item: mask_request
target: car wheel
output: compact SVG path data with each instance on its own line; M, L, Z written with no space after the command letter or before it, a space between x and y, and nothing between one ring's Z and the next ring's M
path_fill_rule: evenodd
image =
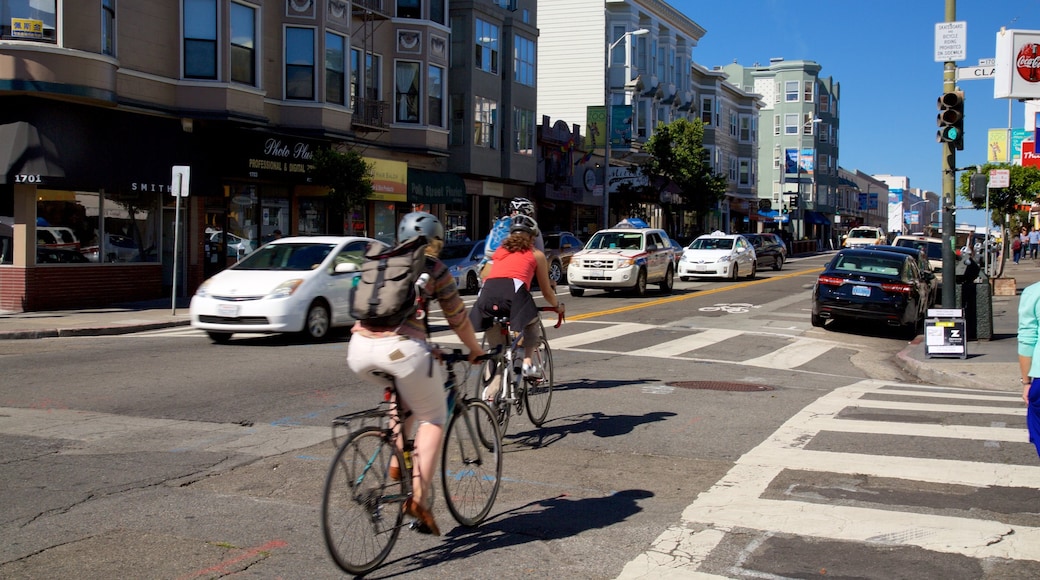
M645 296L646 292L647 280L647 275L645 269L640 269L637 275L637 279L633 288L634 293L638 296Z
M731 272L730 279L731 281L735 281L738 279L739 275L739 267L738 265L734 263Z
M672 292L674 284L674 273L673 269L669 266L664 279L660 284L660 288L663 293L667 294Z
M811 315L811 323L813 327L817 327L822 328L825 323L825 319L821 316L820 316L815 313Z
M747 277L749 280L754 279L757 273L757 261L753 261L751 264L751 268L750 272Z
M232 336L232 333L226 332L207 331L207 334L213 343L220 344L225 344L229 342Z
M308 310L303 331L311 340L321 340L327 336L330 326L330 315L328 306L323 301L319 300L314 302Z
M784 263L784 259L782 256L778 256L774 262L773 267L773 271L778 271L782 270Z
M554 260L549 266L548 273L550 280L554 283L559 284L563 276L563 272L562 267L559 261Z
M475 272L470 271L467 276L465 289L467 293L474 294L478 292L480 288L479 284L479 280Z
M583 296L585 291L583 288L579 288L572 285L569 288L569 292L571 296L579 297Z

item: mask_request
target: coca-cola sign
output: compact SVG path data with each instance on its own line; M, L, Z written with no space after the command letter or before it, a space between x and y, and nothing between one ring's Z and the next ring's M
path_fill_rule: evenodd
M1017 55L1015 64L1017 72L1020 77L1028 82L1033 83L1040 81L1040 45L1033 43L1029 43L1022 46Z
M1040 99L1040 31L1022 30L1004 30L997 33L996 49L993 78L995 98Z

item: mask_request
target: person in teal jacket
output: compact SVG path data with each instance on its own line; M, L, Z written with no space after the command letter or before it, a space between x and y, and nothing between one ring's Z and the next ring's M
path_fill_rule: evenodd
M1019 309L1018 340L1018 352L1021 375L1022 397L1027 407L1027 426L1030 440L1036 447L1040 456L1040 355L1037 351L1040 345L1040 282L1031 285L1024 289L1021 295Z

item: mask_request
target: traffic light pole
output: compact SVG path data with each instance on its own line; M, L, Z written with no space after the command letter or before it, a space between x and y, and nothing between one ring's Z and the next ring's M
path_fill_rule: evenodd
M953 245L955 238L955 211L956 203L955 194L956 146L954 142L944 141L942 145L942 182L943 204L942 231L942 304L944 308L954 308L956 304L956 294L955 287L956 281L955 254ZM943 79L943 94L955 91L956 77L956 62L947 60L944 64ZM956 22L956 0L945 0L945 22Z

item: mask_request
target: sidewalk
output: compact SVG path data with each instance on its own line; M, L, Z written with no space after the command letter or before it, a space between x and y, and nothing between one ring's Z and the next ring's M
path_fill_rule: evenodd
M993 324L993 339L968 342L966 359L926 357L923 337L919 336L897 355L897 363L909 373L930 384L1015 392L1021 388L1017 357L1017 311L1021 289L1040 280L1040 262L1023 260L1018 266L1008 261L1004 277L1016 279L1016 296L992 296ZM56 337L115 335L189 324L188 299L179 299L175 309L168 298L154 301L91 309L43 312L9 313L0 312L0 339L28 339Z

